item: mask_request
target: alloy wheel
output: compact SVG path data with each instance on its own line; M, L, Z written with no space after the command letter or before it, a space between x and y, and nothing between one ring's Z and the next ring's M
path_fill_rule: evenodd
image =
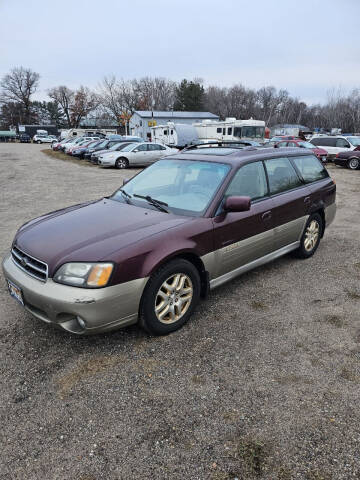
M320 233L320 227L318 222L314 219L309 224L305 232L304 245L304 247L307 252L311 252L315 247L317 243Z
M167 278L163 283L157 293L155 299L155 313L159 322L166 324L170 324L178 321L185 315L192 301L193 295L193 285L189 276L183 273L176 273Z
M358 169L359 165L359 160L355 158L354 158L349 161L349 168L354 170Z

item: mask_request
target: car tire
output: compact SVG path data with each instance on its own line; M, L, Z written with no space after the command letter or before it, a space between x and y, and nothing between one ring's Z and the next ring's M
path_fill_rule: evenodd
M298 249L294 253L297 258L305 259L310 257L314 254L318 247L320 242L324 226L322 217L317 213L312 215L311 215L306 224L300 241L300 245Z
M115 163L115 167L118 169L124 169L129 167L129 163L127 159L123 157L121 157L117 159Z
M38 144L40 144L43 143L39 140L38 139L36 143Z
M353 157L348 160L348 168L352 170L356 170L359 169L360 165L360 161L359 158Z
M140 305L139 314L139 322L142 328L151 334L158 335L166 335L182 327L188 320L194 311L199 301L200 295L200 276L196 267L190 262L184 259L175 259L161 267L155 272L151 276L145 288Z

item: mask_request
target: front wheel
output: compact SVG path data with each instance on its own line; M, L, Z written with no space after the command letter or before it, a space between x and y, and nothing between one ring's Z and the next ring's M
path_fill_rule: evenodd
M41 144L42 142L39 140L37 140L37 144Z
M348 165L349 169L354 170L355 170L359 169L360 163L359 159L355 157L356 158L352 158L348 161Z
M300 242L299 248L295 251L295 255L299 258L306 259L313 255L317 249L319 245L322 233L323 227L323 221L320 215L316 213L316 214L311 215L307 222L302 236Z
M141 326L150 333L157 335L164 335L172 332L178 329L188 321L198 303L200 295L200 277L197 268L189 261L182 259L175 259L158 269L150 278L144 291L140 307L139 317Z
M129 164L128 160L125 158L118 158L115 163L115 167L118 169L123 169L128 168Z

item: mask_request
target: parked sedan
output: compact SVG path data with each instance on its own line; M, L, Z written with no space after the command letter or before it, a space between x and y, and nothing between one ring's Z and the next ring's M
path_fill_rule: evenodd
M83 158L86 151L87 151L88 147L96 144L99 143L99 140L92 140L90 141L86 141L82 143L80 143L68 153L72 155L73 156L80 158Z
M327 151L321 148L316 146L309 142L303 140L299 140L295 139L296 140L290 140L278 142L275 147L295 147L306 148L312 150L319 160L325 163L327 160Z
M61 150L64 145L73 141L73 138L65 138L64 140L52 142L51 147L54 151L56 151Z
M334 160L335 165L346 167L352 170L356 170L360 169L360 150L355 149L357 150L349 151L344 151L337 154Z
M144 142L145 143L132 143L122 148L120 152L116 151L110 151L99 156L98 165L105 167L115 167L119 169L123 169L133 165L148 165L164 157L178 152L178 150L161 144Z
M3 259L3 271L10 295L23 307L40 320L79 335L108 331L138 322L145 329L153 334L167 334L181 327L189 320L201 297L206 297L208 292L241 274L293 251L300 258L307 259L315 253L326 230L334 218L336 188L326 169L312 153L305 149L233 149L226 146L187 151L159 161L142 171L111 196L53 212L26 223L17 231L9 253ZM243 299L238 297L239 309Z

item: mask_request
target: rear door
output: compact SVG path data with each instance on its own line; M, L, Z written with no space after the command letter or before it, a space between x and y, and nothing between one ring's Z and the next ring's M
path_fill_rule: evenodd
M263 163L259 161L244 165L236 173L225 194L224 198L231 196L249 196L252 201L250 210L243 212L225 212L220 210L218 215L214 218L214 228L215 250L218 255L216 278L232 271L270 253L274 249L273 238L273 201L269 196L266 176Z
M311 204L310 191L308 187L304 184L288 157L278 157L264 161L269 183L270 194L272 198L273 202L274 240L275 250L282 248L297 242L300 238L309 214Z

